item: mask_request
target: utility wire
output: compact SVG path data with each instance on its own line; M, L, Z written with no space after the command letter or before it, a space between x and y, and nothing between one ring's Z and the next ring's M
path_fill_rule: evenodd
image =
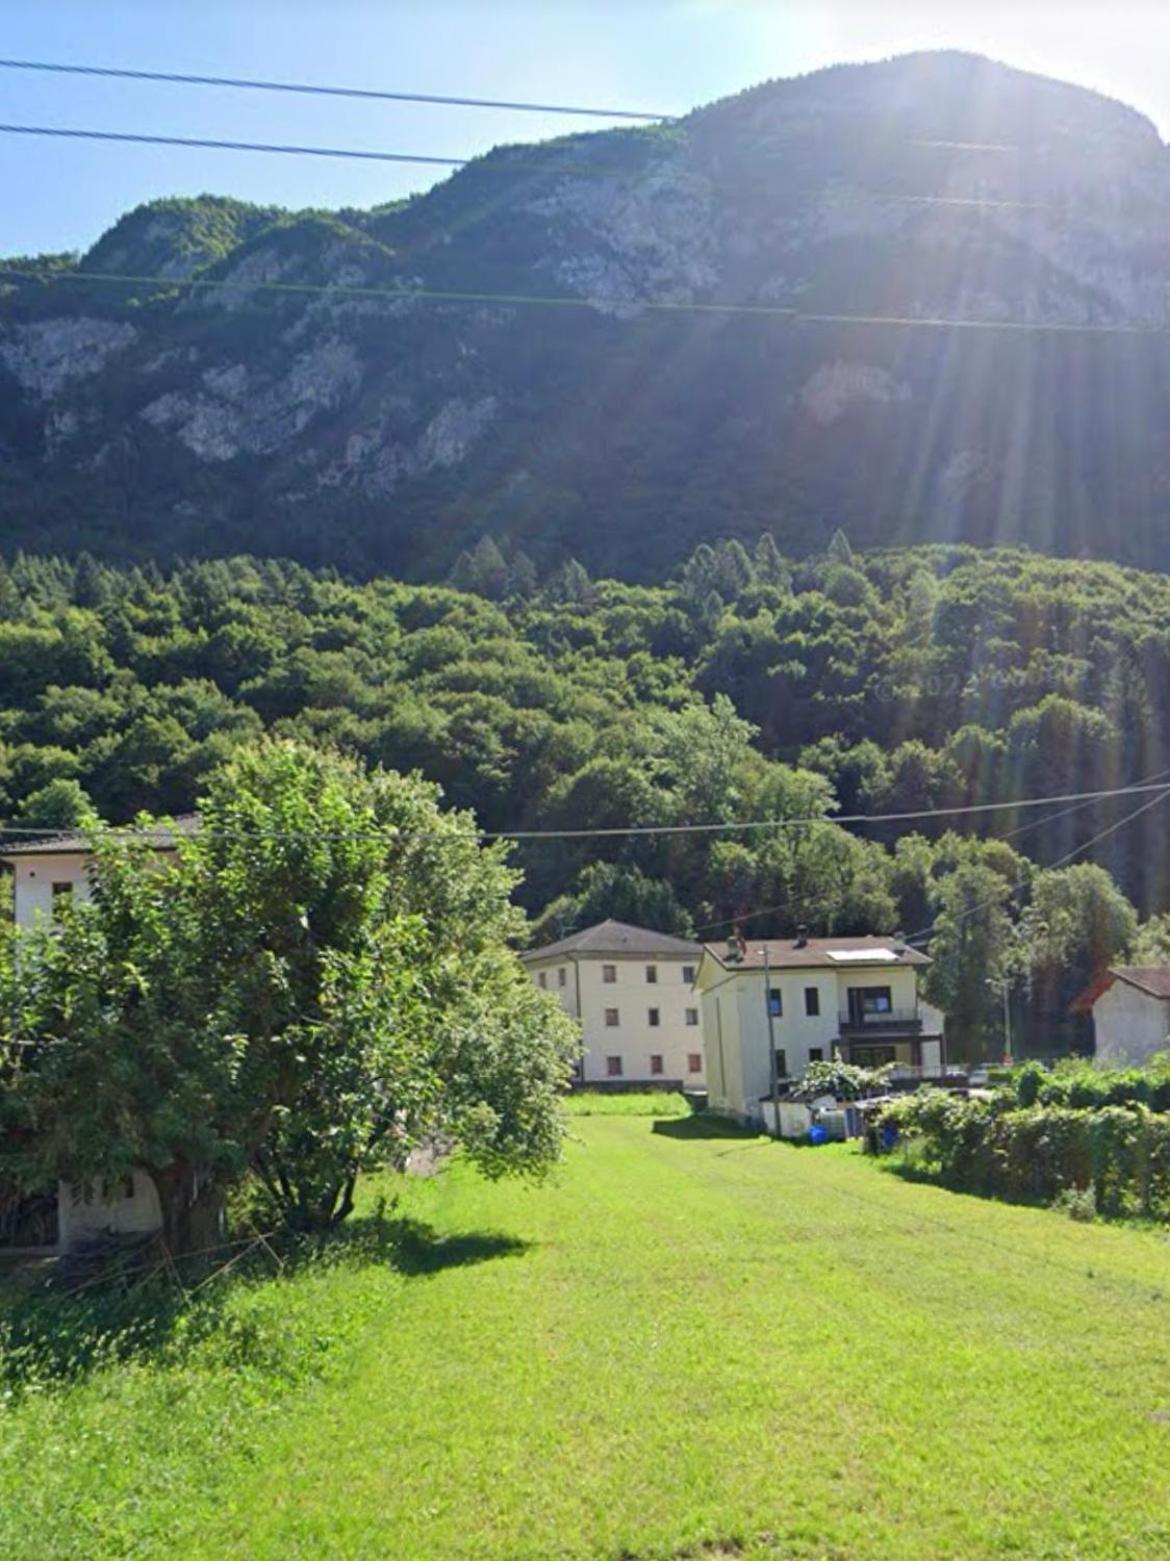
M1055 803L1086 802L1157 792L1156 801L1170 792L1166 784L1137 783L1128 786L1097 791L1008 800L938 809L911 810L887 813L821 814L800 817L729 822L634 825L588 829L465 831L459 837L484 841L529 841L731 833L743 830L778 830L828 824L860 826L983 815L999 811L1048 806ZM392 841L430 832L393 829L333 832L312 830L274 831L198 831L205 838L348 840L357 839ZM114 838L169 842L175 837L165 822L147 827L111 827L107 833ZM0 834L23 836L41 841L86 835L85 827L53 834L32 826L13 825L0 827Z
M1158 795L1149 800L1119 821L1098 833L1054 862L1049 870L1053 870L1061 868L1096 845L1100 843L1130 822L1151 809L1170 796L1170 788L1166 788Z
M1146 789L1156 789L1159 793L1113 824L1073 849L1043 870L1052 871L1062 868L1170 796L1170 788L1163 784L1156 787L1143 783ZM983 900L961 911L956 920L963 921L1000 902L997 897ZM942 916L938 916L926 927L908 936L905 940L908 944L918 943L930 937ZM1072 808L1035 822L1037 827L1080 809ZM1026 886L1026 880L1022 879L1011 888L1009 900L1017 897ZM1170 771L1161 771L1160 776L1165 777Z
M258 79L237 78L29 60L0 59L0 69L188 85L194 85L360 99L489 109L598 118L646 121L671 121L679 117L655 112L602 107L488 99L361 88L311 83L295 83Z
M83 271L42 271L26 268L0 268L0 280L42 283L92 283L119 286L145 286L172 291L195 289L363 299L399 303L408 299L492 305L617 310L645 310L654 312L777 319L795 325L812 324L1044 334L1165 338L1167 326L1118 325L1057 321L1045 322L923 316L900 316L806 311L790 305L567 294L538 294L428 288L403 285L388 287L261 281L233 281L229 279L197 277L182 279L145 275Z
M1065 817L1080 812L1093 805L1093 799L1078 802L1038 819L1034 819L1003 834L988 837L988 843L1006 842ZM696 934L716 930L767 915L793 909L794 902L791 897L784 902L747 911L737 915L698 925L694 930ZM1159 782L1170 775L1170 768L1144 778L1140 784ZM1077 853L1069 853L1068 857L1050 865L1046 870L1052 870L1066 864ZM912 935L912 939L919 939L933 931L933 922L930 927ZM982 907L977 906L962 913L960 919L964 919ZM1097 840L1093 840L1076 849L1080 851L1089 849ZM1025 885L1023 881L1016 885L1014 893L1018 893ZM795 903L803 906L810 898L806 896ZM1156 796L1147 806L1153 807L1160 799Z
M474 158L363 149L280 143L267 143L68 127L14 124L0 124L0 134L233 151L237 151L435 166L457 169L468 166ZM597 178L617 170L555 161L555 156L546 156L545 160L513 158L509 153L490 162L484 153L483 165L501 173L521 169L557 174L577 173Z
M707 834L751 830L771 830L829 823L840 825L871 825L987 814L1011 809L1048 806L1055 803L1088 802L1157 791L1164 792L1164 784L1138 783L1131 786L1088 792L931 809L909 810L885 813L825 814L789 819L752 820L730 823L696 823L672 825L642 825L580 830L546 830L485 832L483 839L503 839L584 838L641 835Z
M368 160L430 164L453 167L463 167L467 160L440 156L283 144L257 143L78 128L7 124L0 124L1 134L139 143L143 144L330 157Z

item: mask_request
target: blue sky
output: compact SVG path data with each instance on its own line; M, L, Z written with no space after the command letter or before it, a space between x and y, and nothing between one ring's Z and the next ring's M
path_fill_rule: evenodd
M963 0L635 0L544 0L426 0L100 0L0 0L0 56L317 82L461 95L540 99L679 112L772 76L792 75L843 59L876 58L921 47L961 46L1099 88L1135 105L1170 133L1169 16L1157 4L1116 6ZM209 191L289 206L370 205L428 185L426 170L310 158L77 143L0 136L0 255L87 247L124 211L151 197ZM484 151L497 142L536 139L598 122L486 111L374 103L0 71L0 121L180 135L338 145L459 156Z

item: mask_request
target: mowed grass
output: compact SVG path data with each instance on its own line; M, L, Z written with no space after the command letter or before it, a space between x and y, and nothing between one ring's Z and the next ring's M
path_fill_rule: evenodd
M401 1210L435 1228L434 1244L420 1237L398 1265L356 1257L283 1280L239 1285L215 1329L197 1345L106 1369L0 1412L0 1553L17 1557L663 1557L940 1558L1170 1557L1170 1245L1160 1232L1078 1225L1049 1212L989 1204L898 1179L846 1148L802 1149L734 1133L704 1118L621 1115L581 1116L563 1171L544 1188L486 1183L463 1166L400 1186Z

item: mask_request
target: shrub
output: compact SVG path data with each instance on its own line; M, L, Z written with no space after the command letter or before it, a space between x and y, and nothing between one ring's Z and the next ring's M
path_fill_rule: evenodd
M809 1063L800 1079L789 1093L797 1100L811 1100L824 1095L832 1095L837 1101L853 1101L886 1088L889 1068L869 1069L836 1060Z
M1052 1203L1071 1194L1091 1196L1094 1210L1111 1216L1136 1215L1170 1220L1170 1115L1152 1112L1141 1103L1088 1109L1059 1105L1016 1106L1011 1096L967 1099L928 1089L888 1106L880 1119L897 1127L900 1140L912 1148L917 1162L956 1188L1008 1200Z
M1054 1199L1051 1206L1054 1211L1064 1213L1075 1222L1090 1223L1096 1218L1097 1211L1095 1197L1091 1189L1079 1189L1067 1188Z

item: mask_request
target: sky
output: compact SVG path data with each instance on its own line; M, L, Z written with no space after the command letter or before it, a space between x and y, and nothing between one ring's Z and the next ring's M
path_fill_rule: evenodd
M329 84L452 95L537 100L677 113L767 79L925 48L958 47L1095 88L1139 108L1170 138L1170 5L970 0L543 0L100 0L0 0L0 57ZM428 186L434 170L309 157L58 141L0 133L0 256L85 249L125 211L150 198L211 192L287 207L373 205ZM83 78L0 69L0 122L466 156L506 143L605 124L551 116Z

